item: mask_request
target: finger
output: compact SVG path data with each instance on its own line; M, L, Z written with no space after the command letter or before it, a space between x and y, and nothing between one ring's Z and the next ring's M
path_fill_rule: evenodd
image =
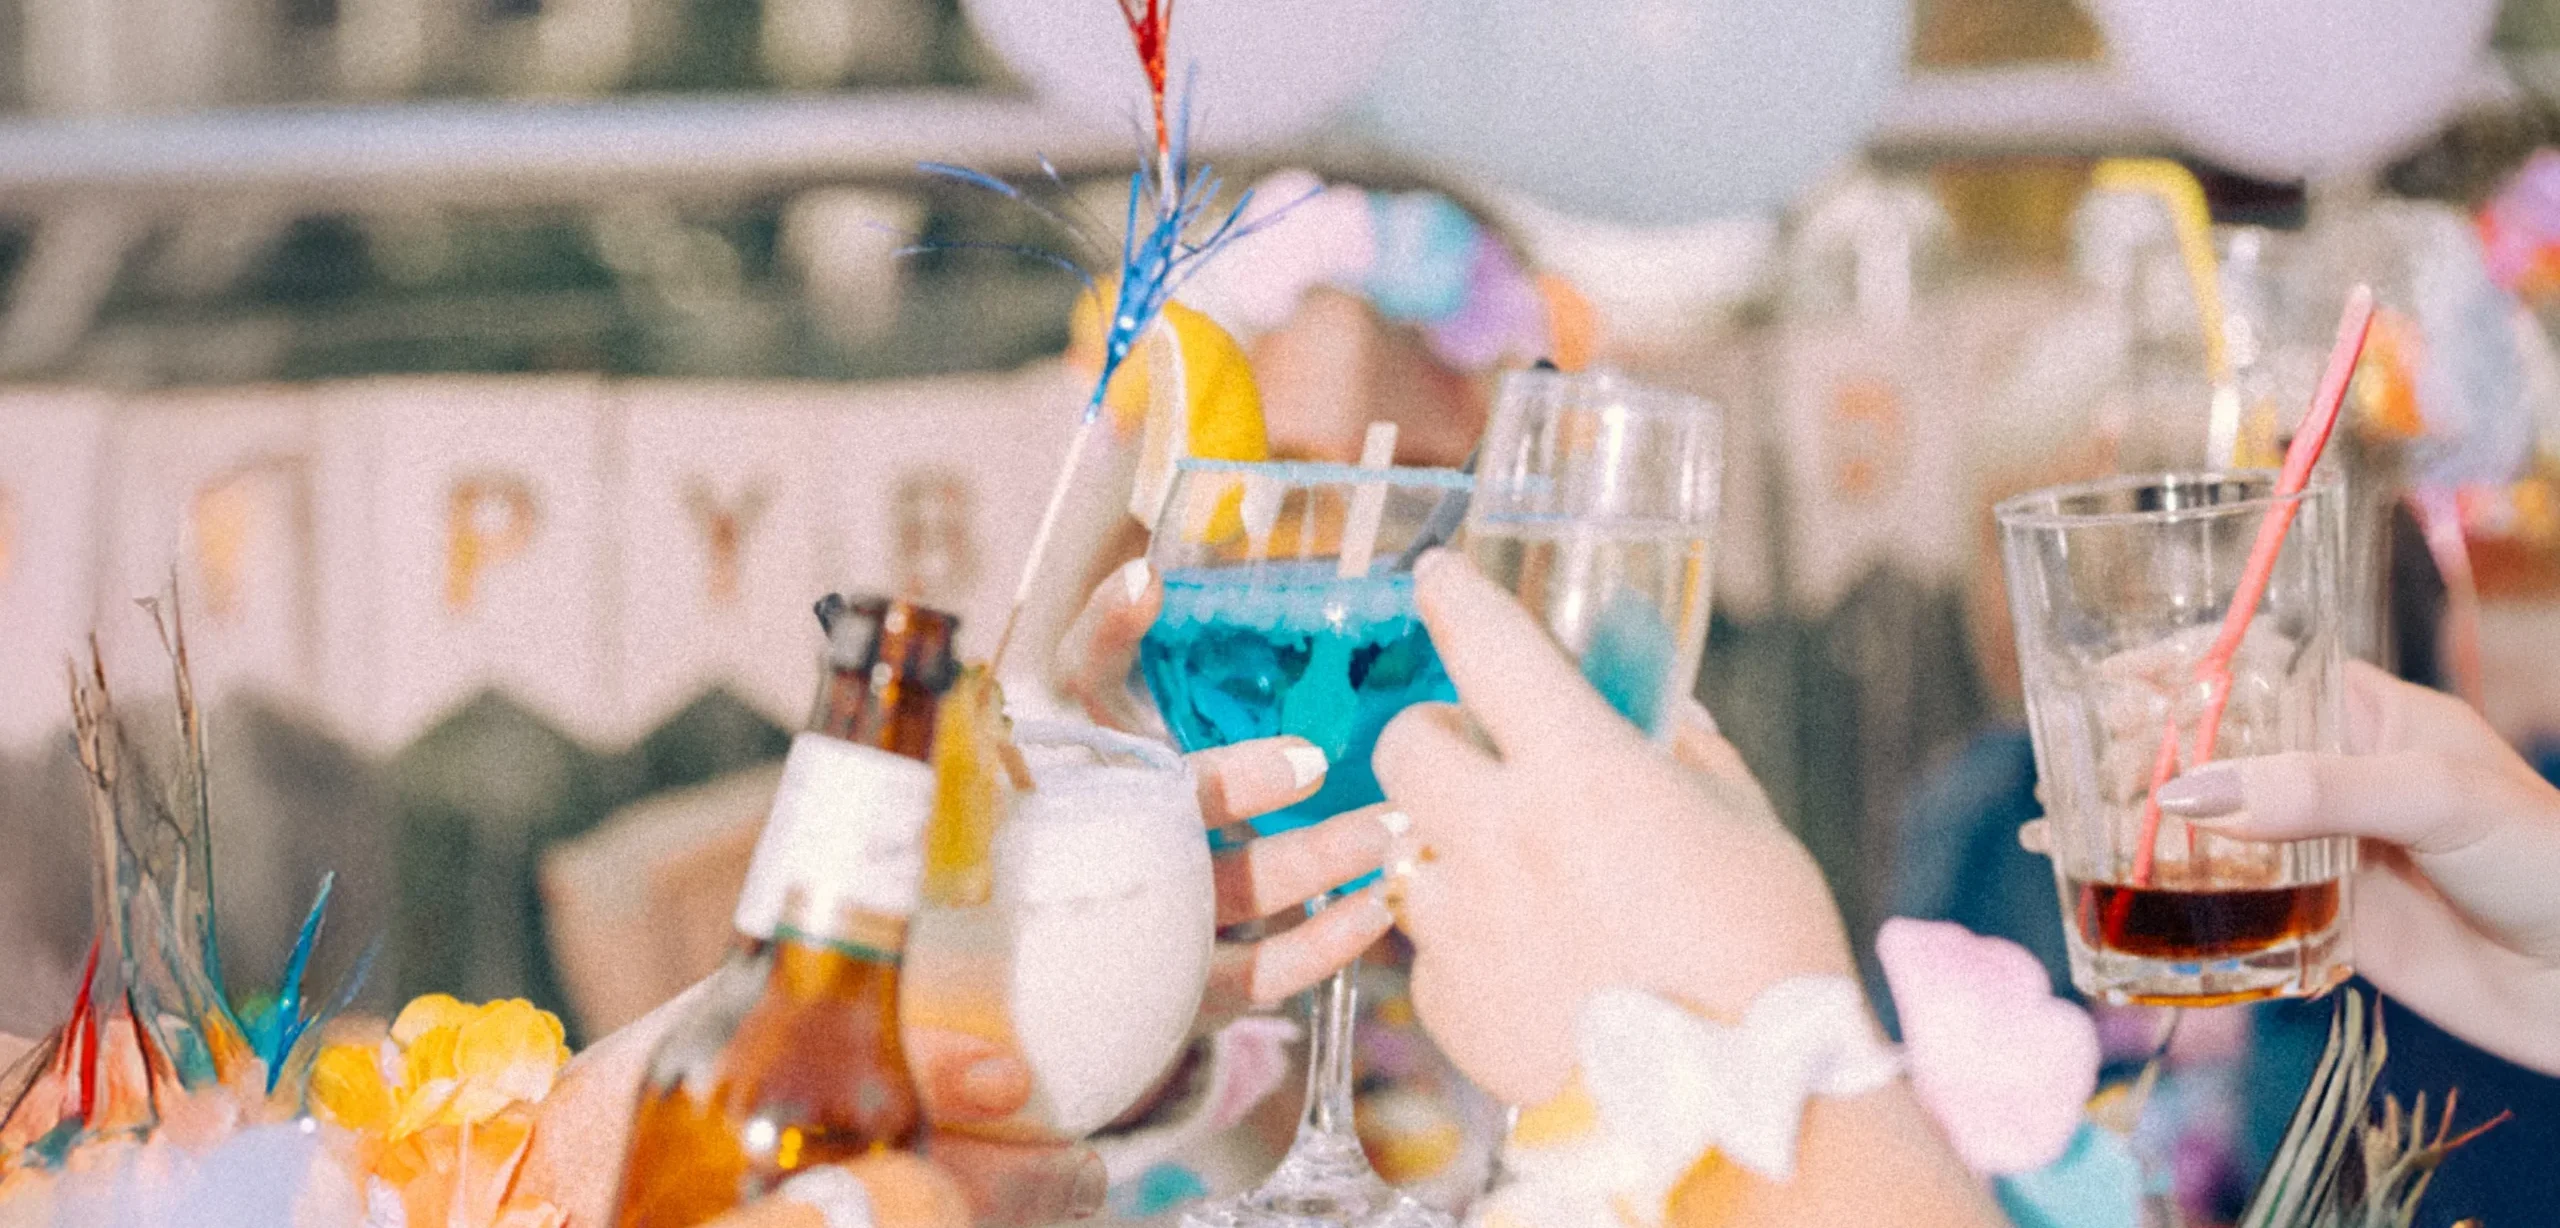
M1448 871L1438 851L1409 836L1396 841L1381 889L1383 897L1389 902L1395 922L1419 950L1451 936L1449 925L1458 916L1448 910Z
M2352 757L2296 752L2213 762L2162 785L2157 796L2161 810L2207 824L2220 833L2258 840L2283 840L2330 836L2357 836L2384 840L2426 856L2457 852L2482 841L2518 802L2504 779L2492 769L2426 751Z
M2396 678L2382 669L2362 661L2348 661L2345 672L2348 748L2359 755L2422 750L2490 758L2505 750L2505 742L2466 703L2454 696Z
M1535 749L1566 751L1608 732L1633 732L1557 646L1540 623L1514 597L1489 581L1462 555L1445 549L1427 553L1415 568L1417 602L1434 645L1467 711L1479 721L1506 758Z
M920 1157L890 1151L840 1164L823 1164L804 1169L784 1181L773 1194L711 1220L705 1228L828 1228L847 1223L866 1223L878 1228L969 1228L972 1212L960 1184L948 1173Z
M1203 1017L1216 1022L1253 1010L1269 1008L1318 983L1357 958L1389 930L1394 920L1375 886L1338 901L1281 934L1246 944L1221 944L1214 958L1203 1006Z
M1034 1082L1027 1064L1005 1044L942 1027L913 1026L906 1029L903 1039L930 1117L939 1124L961 1125L999 1120L1019 1111L1030 1100Z
M1389 809L1383 803L1351 811L1303 828L1251 840L1218 856L1214 863L1219 927L1273 914L1330 891L1381 866L1390 842L1390 832L1380 817Z
M1142 733L1149 723L1145 704L1130 689L1127 679L1143 638L1161 608L1161 588L1143 556L1119 568L1095 590L1060 641L1055 662L1061 689L1080 703L1090 718L1107 727Z
M1465 713L1451 704L1415 704L1394 717L1382 731L1371 756L1372 769L1388 801L1419 822L1430 816L1473 813L1475 795L1500 773L1501 767L1476 741Z
M1199 802L1205 826L1214 830L1282 809L1312 795L1321 784L1328 766L1323 751L1304 739L1285 736L1250 740L1190 754L1188 761L1198 782Z
M2026 852L2040 856L2050 857L2050 827L2048 819L2038 818L2025 822L2018 830L2017 837L2020 847Z
M704 1228L828 1228L828 1209L811 1202L783 1194L777 1194L726 1213L709 1222Z
M979 1228L1024 1228L1086 1217L1101 1209L1107 1194L1108 1176L1101 1158L1092 1149L1078 1145L1007 1144L946 1132L937 1132L930 1141L932 1158L957 1181Z
M2550 980L2548 957L2530 953L2530 947L2481 942L2471 921L2455 908L2422 872L2390 847L2368 845L2356 883L2352 924L2355 968L2378 988L2472 1045L2530 1067L2560 1074L2560 1033L2549 1026L2553 1011L2533 1000L2560 1001L2560 983ZM2537 995L2533 987L2538 980L2549 987Z

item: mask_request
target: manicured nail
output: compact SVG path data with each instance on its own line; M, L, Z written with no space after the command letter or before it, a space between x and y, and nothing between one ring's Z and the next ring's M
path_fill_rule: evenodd
M2244 784L2238 765L2225 761L2202 766L2160 786L2154 796L2162 811L2190 819L2210 819L2234 814L2246 804Z
M1299 744L1285 747L1282 752L1292 771L1293 788L1303 789L1322 778L1328 769L1328 760L1323 751L1315 746Z
M1434 572L1443 567L1451 556L1449 550L1444 547L1436 547L1423 553L1415 562L1413 572L1417 580L1426 578Z
M1150 567L1144 556L1132 560L1119 569L1118 576L1128 604L1136 605L1143 599L1150 580Z
M1377 820L1384 827L1391 839L1400 839L1411 830L1412 824L1410 817L1400 810L1388 809L1378 813Z
M1073 1198L1069 1214L1070 1218L1080 1218L1092 1215L1102 1209L1107 1201L1109 1181L1107 1167L1098 1153L1087 1150L1076 1174Z

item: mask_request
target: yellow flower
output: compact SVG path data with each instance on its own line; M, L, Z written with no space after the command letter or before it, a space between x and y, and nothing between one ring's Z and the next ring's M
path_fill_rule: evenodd
M436 993L414 998L400 1013L391 1027L391 1038L404 1047L414 1045L422 1035L441 1028L458 1027L474 1016L478 1009L465 1004L449 995Z
M548 1095L558 1072L570 1056L559 1019L518 998L473 1007L441 994L420 997L400 1013L384 1046L334 1045L323 1049L314 1072L312 1094L317 1110L338 1125L394 1143L431 1127L485 1123L513 1106L535 1104Z
M398 1109L390 1083L384 1078L379 1049L372 1045L336 1044L325 1047L316 1058L309 1091L315 1109L327 1120L358 1133L377 1133L389 1125Z
M513 1104L535 1104L548 1095L558 1071L569 1059L563 1026L557 1017L519 998L490 1003L457 1028L451 1059L463 1087L448 1110L447 1121L480 1121Z

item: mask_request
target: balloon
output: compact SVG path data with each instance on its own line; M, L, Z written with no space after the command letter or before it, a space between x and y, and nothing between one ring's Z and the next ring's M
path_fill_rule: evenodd
M1383 73L1370 99L1380 134L1390 145L1584 216L1643 225L1677 224L1782 206L1858 149L1902 74L1910 27L1904 0L1425 0L1424 12Z
M1195 86L1191 106L1195 139L1218 146L1262 145L1301 133L1334 113L1369 82L1411 14L1411 0L1179 0L1167 57L1170 103ZM1110 0L965 0L964 7L979 35L1046 101L1095 121L1146 128L1148 90L1121 13Z
M2431 132L2457 100L2465 79L2484 54L2497 6L2495 0L2097 0L2092 6L2116 67L2142 104L2198 153L2241 172L2279 180L2372 169Z

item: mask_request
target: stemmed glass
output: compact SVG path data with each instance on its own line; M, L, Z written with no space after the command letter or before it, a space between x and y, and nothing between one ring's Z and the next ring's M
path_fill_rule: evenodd
M1303 737L1324 751L1330 765L1323 787L1309 799L1251 823L1261 835L1291 830L1383 799L1369 760L1381 729L1406 706L1455 696L1415 609L1409 562L1446 496L1463 496L1473 479L1453 470L1191 460L1180 462L1154 536L1150 560L1163 581L1163 609L1141 644L1141 664L1148 686L1177 742L1188 751L1281 734ZM1345 968L1319 989L1311 1011L1308 1093L1295 1141L1277 1171L1247 1194L1194 1209L1183 1222L1208 1228L1330 1228L1337 1225L1446 1228L1452 1218L1391 1189L1370 1168L1353 1129L1350 1048L1355 1009L1354 968Z
M1581 665L1585 675L1626 717L1652 734L1668 733L1661 716L1695 684L1704 651L1721 462L1722 418L1711 403L1616 376L1535 370L1509 373L1500 386L1479 458L1478 480L1466 520L1467 553L1488 576L1519 598Z

